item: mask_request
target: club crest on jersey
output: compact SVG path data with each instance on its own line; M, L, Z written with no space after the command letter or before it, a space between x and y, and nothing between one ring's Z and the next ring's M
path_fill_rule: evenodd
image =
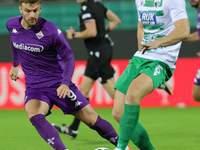
M36 35L38 39L40 39L44 36L42 32L43 31L41 31L36 34Z
M154 0L154 6L156 7L160 7L161 5L161 1L163 0Z
M140 15L142 24L145 25L157 25L156 17L156 13L154 12L141 12Z
M82 8L82 9L84 12L87 8L87 6L83 5Z

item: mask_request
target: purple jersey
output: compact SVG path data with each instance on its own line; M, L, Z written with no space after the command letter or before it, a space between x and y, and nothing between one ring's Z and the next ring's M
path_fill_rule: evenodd
M54 24L42 18L40 18L35 26L27 30L22 27L21 23L22 15L17 17L12 17L7 21L6 25L11 37L10 39L12 51L13 65L14 67L18 66L20 62L25 75L26 86L34 88L58 86L62 83L69 86L70 84L74 69L74 57L71 48L68 43L60 29Z
M200 38L200 10L199 8L198 13L197 24L197 28L199 36L199 40Z

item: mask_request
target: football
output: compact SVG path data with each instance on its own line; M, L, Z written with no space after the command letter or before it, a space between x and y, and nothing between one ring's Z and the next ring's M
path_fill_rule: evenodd
M93 150L109 150L109 149L104 147L100 147L95 149Z

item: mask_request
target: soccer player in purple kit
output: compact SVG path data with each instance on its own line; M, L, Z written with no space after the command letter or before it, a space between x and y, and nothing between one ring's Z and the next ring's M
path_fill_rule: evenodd
M196 8L197 12L198 12L197 25L197 31L193 33L190 34L188 38L189 39L183 40L187 42L192 42L199 41L200 39L199 35L200 37L200 0L190 0L190 3L192 7ZM193 91L193 97L195 101L200 101L200 67L197 72L196 76L194 80ZM199 52L197 54L200 58L200 52Z
M71 82L71 78L73 74L75 61L71 48L60 29L54 24L40 17L41 7L41 0L19 0L19 9L22 15L23 16L13 17L7 21L6 25L11 37L10 40L12 52L13 65L10 71L9 75L11 79L16 81L18 78L18 73L19 63L20 63L25 74L26 87L24 103L26 112L32 124L43 139L56 150L68 150L61 140L57 131L44 117L49 114L51 109L54 104L62 110L64 114L72 114L82 121L92 129L97 131L99 135L106 139L115 145L117 144L118 136L111 124L99 116L90 105L86 99L77 88L76 85Z

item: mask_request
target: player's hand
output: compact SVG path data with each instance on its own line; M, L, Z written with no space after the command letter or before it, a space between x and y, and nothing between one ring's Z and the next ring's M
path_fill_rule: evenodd
M66 96L70 97L70 90L68 86L64 84L62 84L58 87L57 92L57 96L60 98L65 98Z
M143 54L147 51L153 49L157 49L159 47L159 43L156 41L152 42L143 44L141 44L141 48L140 46L139 51L142 51L142 55Z
M11 71L10 69L9 75L11 79L12 80L17 81L17 79L19 79L18 75L17 77L18 73L19 66L15 67L12 66Z
M72 35L75 31L72 26L71 26L69 30L66 30L66 33L67 39L73 39Z
M200 51L196 53L199 58L200 56Z

